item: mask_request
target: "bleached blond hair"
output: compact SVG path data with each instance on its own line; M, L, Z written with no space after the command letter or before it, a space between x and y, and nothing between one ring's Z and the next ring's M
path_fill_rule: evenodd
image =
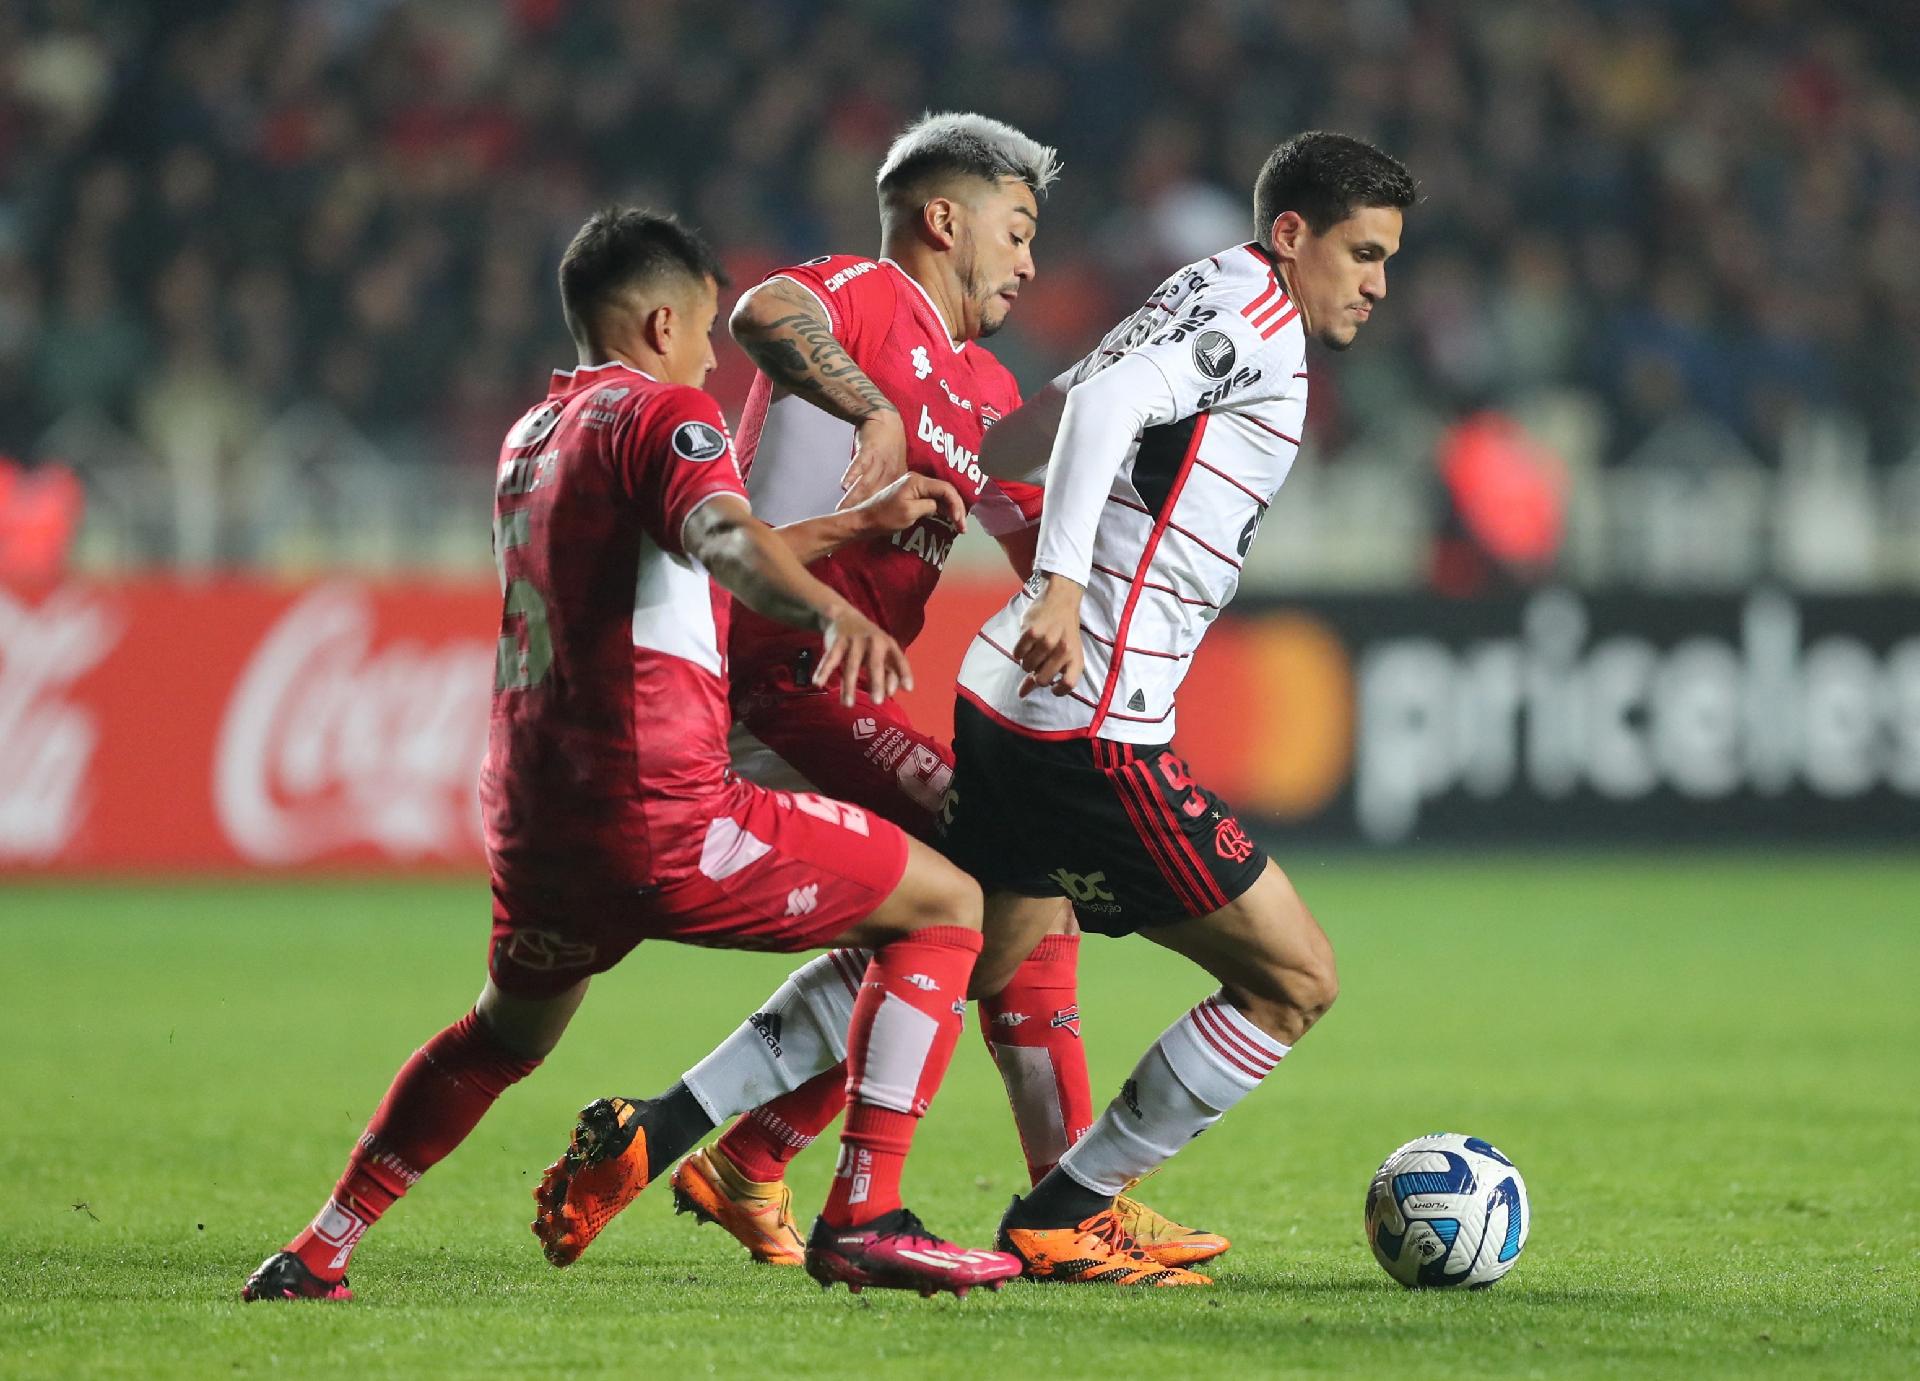
M883 209L929 177L954 174L971 175L993 183L1005 178L1018 178L1041 197L1059 174L1062 166L1055 148L1043 145L1009 124L975 113L949 112L925 115L895 138L875 178Z

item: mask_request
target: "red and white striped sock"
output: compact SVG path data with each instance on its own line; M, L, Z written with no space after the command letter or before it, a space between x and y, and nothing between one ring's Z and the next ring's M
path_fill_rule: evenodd
M782 1182L788 1164L838 1118L846 1103L846 1067L843 1062L817 1075L798 1088L740 1116L716 1144L716 1151L725 1155L744 1176L760 1183Z
M1088 1132L1094 1119L1086 1056L1080 1037L1077 998L1078 935L1050 935L1041 941L997 996L980 1001L981 1029L1006 1087L1032 1183L1037 1185L1070 1145Z
M422 1045L399 1071L349 1159L347 1167L320 1214L287 1245L319 1279L330 1282L340 1279L362 1234L428 1170L461 1144L505 1089L530 1074L541 1062L522 1058L500 1044L476 1013L472 1011Z
M1254 1089L1291 1049L1263 1032L1216 993L1173 1024L1145 1054L1122 1089L1088 1133L1068 1150L1059 1164L1059 1170L1084 1187L1107 1196L1120 1194L1127 1184L1155 1170Z
M856 1226L900 1208L900 1174L916 1125L942 1081L961 1030L968 980L982 945L981 932L954 926L925 927L876 951L864 977L848 1032L848 1103L839 1164L821 1217L832 1227Z

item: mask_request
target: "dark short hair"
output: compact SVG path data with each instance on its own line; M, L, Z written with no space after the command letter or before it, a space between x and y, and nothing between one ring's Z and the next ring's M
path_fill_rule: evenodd
M1360 209L1371 207L1407 208L1418 198L1413 178L1399 161L1357 138L1327 131L1311 131L1294 136L1274 149L1263 165L1255 183L1253 203L1256 239L1265 245L1275 218L1289 210L1299 214L1315 234L1322 234Z
M709 245L673 216L635 207L609 206L594 212L572 239L560 261L559 286L569 328L577 339L584 339L586 324L620 292L653 286L677 278L696 285L710 278L723 287L728 281Z

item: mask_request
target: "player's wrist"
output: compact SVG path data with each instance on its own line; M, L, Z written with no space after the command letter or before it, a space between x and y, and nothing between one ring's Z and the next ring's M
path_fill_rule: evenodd
M837 596L832 596L816 603L814 607L816 629L824 635L833 631L855 613L849 602Z
M1085 578L1077 579L1062 571L1051 569L1036 563L1035 576L1043 583L1039 596L1044 601L1055 604L1070 603L1077 606L1085 592Z

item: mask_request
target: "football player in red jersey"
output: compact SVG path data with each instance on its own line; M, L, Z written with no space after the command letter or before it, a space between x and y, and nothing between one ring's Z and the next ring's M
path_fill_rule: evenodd
M806 1268L819 1280L959 1293L1018 1274L1012 1257L959 1248L930 1234L898 1199L902 1160L957 1041L968 975L981 944L979 888L932 850L854 804L750 785L728 771L725 648L732 601L820 633L819 677L851 704L858 681L878 705L911 676L897 643L795 557L920 519L943 502L957 521L957 498L937 483L900 484L871 504L780 536L752 516L719 407L699 387L711 367L718 270L706 246L668 217L612 208L589 219L561 261L560 292L581 359L506 437L496 483L494 543L504 593L487 758L480 783L494 899L487 981L473 1010L432 1038L400 1070L319 1215L245 1282L243 1299L346 1298L346 1265L361 1235L555 1046L595 975L650 937L718 947L788 950L855 944L873 950L844 1035L851 1088L841 1178L806 1248ZM585 1110L572 1145L541 1182L536 1230L555 1264L568 1262L599 1227L582 1214L611 1213L666 1167L653 1138L709 1115L679 1086L655 1102L601 1102Z
M976 114L938 114L919 120L896 140L876 176L884 244L881 256L829 255L777 271L741 299L730 325L759 368L741 425L741 453L755 513L776 524L814 522L903 475L946 479L1004 545L1023 580L1031 567L1039 489L986 478L978 461L988 428L1021 404L1013 376L979 342L1002 327L1024 285L1033 280L1039 197L1058 173L1057 155L1012 127ZM797 1265L805 1251L784 1181L786 1163L834 1121L847 1096L839 1039L866 956L843 952L809 963L683 1081L703 1105L739 1104L743 1086L769 1100L675 1170L677 1204L728 1228L759 1261ZM731 644L735 770L768 786L825 791L928 838L953 769L950 745L915 726L898 705L859 693L851 706L821 688L819 634L737 610ZM1032 1180L1037 1183L1095 1116L1077 1011L1077 927L1064 904L1057 924L997 995L981 1003L982 1029L1005 1081ZM917 635L958 523L936 511L886 540L843 546L810 568L906 646ZM1125 1197L1119 1209L1129 1234L1160 1261L1190 1263L1225 1251L1226 1239L1186 1228Z

